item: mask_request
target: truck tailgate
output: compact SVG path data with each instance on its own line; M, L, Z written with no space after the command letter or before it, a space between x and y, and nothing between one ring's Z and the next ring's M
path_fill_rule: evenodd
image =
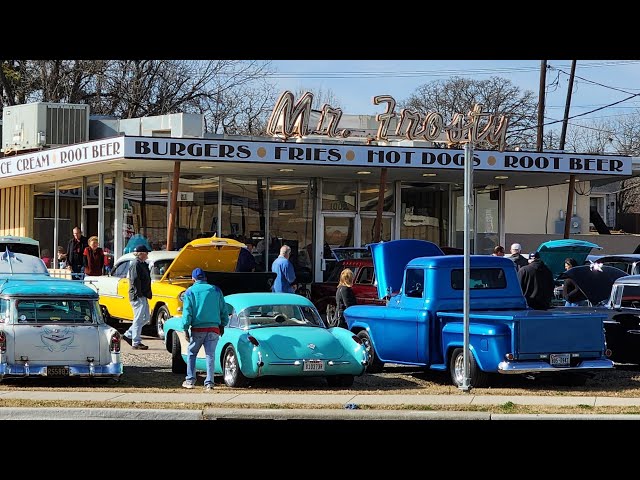
M520 311L493 311L471 312L470 317L470 324L479 323L487 324L494 323L511 323L516 333L516 347L519 354L538 354L560 352L564 353L585 352L602 352L604 348L604 337L603 322L606 316L602 314L579 312L569 312L565 310L561 312L532 310ZM463 321L463 312L438 312L438 317Z

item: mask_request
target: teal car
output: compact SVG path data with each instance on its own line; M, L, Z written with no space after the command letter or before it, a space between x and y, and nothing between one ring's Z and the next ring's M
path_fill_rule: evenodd
M303 296L289 293L241 293L225 296L229 317L229 323L217 345L215 374L222 374L226 385L230 387L244 387L256 378L267 376L325 376L329 386L347 387L353 385L354 377L364 374L368 360L368 355L360 339L350 331L339 327L327 328L313 303ZM186 373L187 344L180 317L171 317L164 325L166 349L172 354L172 372L177 373ZM196 370L206 372L204 349L201 349L196 360Z

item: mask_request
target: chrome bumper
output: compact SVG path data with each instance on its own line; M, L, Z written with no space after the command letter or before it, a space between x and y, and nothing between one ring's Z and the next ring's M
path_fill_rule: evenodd
M499 363L498 368L498 373L505 374L515 374L541 372L564 371L574 371L600 369L611 369L615 366L612 361L607 359L600 359L598 360L587 360L580 362L577 366L571 367L555 367L546 362L538 361L508 362L504 361Z
M84 365L71 365L67 366L69 370L69 377L86 377L119 378L123 373L123 363L110 363L106 365L94 365L90 364ZM25 363L23 364L16 364L0 363L0 379L7 377L47 377L47 365ZM67 378L57 376L54 378Z

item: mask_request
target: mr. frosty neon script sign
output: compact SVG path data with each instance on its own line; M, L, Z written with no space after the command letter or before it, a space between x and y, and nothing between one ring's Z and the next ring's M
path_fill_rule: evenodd
M429 112L425 115L410 109L402 109L399 114L395 112L396 102L393 97L386 95L373 97L374 105L386 104L386 112L376 115L378 126L376 140L387 142L391 119L396 119L395 135L411 140L438 141L443 131L449 144L465 143L470 141L474 144L483 143L498 147L502 152L506 145L506 132L510 117L503 115L498 116L482 112L482 105L477 104L465 115L458 113L454 114L449 123L445 124L443 115L438 112ZM292 137L303 137L310 134L323 135L334 138L346 138L352 134L347 129L338 130L338 125L342 115L342 110L326 104L323 105L316 129L309 132L308 124L310 119L313 96L312 92L307 92L295 103L293 94L289 91L284 91L276 103L268 122L267 134L286 139Z

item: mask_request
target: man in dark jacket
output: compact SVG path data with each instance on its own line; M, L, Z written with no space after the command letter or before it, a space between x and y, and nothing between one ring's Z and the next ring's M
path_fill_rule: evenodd
M129 268L129 299L133 309L133 322L129 329L124 333L124 340L131 344L133 349L147 350L149 347L141 343L141 332L144 325L150 322L150 312L148 300L152 298L151 281L149 267L146 261L148 257L148 248L144 245L137 245L133 252L136 258Z
M545 310L550 308L552 299L554 294L554 281L553 274L549 268L541 261L539 252L532 252L529 256L529 264L519 269L517 273L520 285L529 307L538 310Z
M82 279L82 275L84 267L84 252L88 245L88 241L86 237L82 235L81 229L77 226L73 228L73 237L68 243L66 256L67 260L67 269L72 271L72 279Z
M519 270L523 267L528 265L527 259L522 256L521 253L522 248L521 244L517 243L513 243L510 248L511 254L511 259L516 265L517 270Z

